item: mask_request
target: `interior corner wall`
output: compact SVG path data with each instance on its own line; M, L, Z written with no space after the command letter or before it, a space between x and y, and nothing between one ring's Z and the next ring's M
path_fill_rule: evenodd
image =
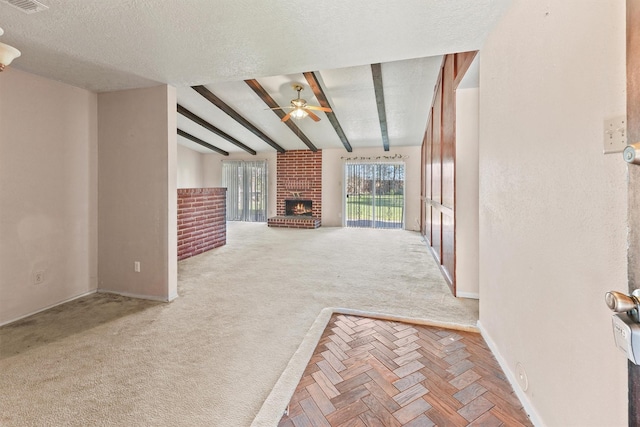
M137 297L161 300L171 300L177 296L177 241L176 136L175 89L168 85L98 94L98 159L99 163L98 186L98 261L99 290ZM134 272L134 262L140 262L140 272Z
M620 153L603 155L604 120L625 114L625 3L602 0L550 0L543 2L515 0L487 39L480 56L480 135L479 167L480 209L480 326L512 379L519 363L528 379L528 389L515 385L539 425L560 426L627 426L627 358L614 346L610 312L603 301L606 290L627 291L626 250L627 168Z
M193 150L178 143L177 148L177 188L203 188L204 174L203 170L204 168L204 154Z
M372 158L374 162L376 157L380 157L379 161L385 161L384 156L392 157L396 155L406 156L402 160L405 164L405 229L413 231L420 231L420 196L421 174L420 170L421 152L421 146L414 146L410 147L391 147L387 153L381 148L367 148L355 149L350 153L342 149L322 149L322 227L343 227L343 219L344 175L344 158Z
M259 152L256 156L245 152L237 153L230 153L228 157L217 154L205 154L203 160L204 170L203 187L222 187L222 166L224 160L253 161L261 161L266 160L267 164L268 196L267 217L272 217L276 215L277 171L277 151L270 151L266 152Z
M9 322L81 295L95 291L97 286L97 95L91 92L20 71L14 67L8 67L0 76L0 325ZM35 283L37 274L42 278L41 283Z
M478 88L456 89L456 169L455 188L456 260L456 296L479 299L479 233L478 222L479 212L478 163L478 148L479 92Z

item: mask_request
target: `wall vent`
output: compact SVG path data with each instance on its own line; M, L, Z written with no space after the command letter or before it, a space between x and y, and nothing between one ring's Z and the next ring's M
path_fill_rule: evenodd
M49 7L35 0L0 0L0 2L7 4L16 8L20 10L25 13L30 14L42 11L47 10Z

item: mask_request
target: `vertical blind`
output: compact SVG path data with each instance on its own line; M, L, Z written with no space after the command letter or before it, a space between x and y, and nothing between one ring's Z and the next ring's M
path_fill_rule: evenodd
M345 183L346 187L345 216L346 227L393 228L403 228L404 222L404 197L405 169L403 163L359 163L348 160L345 164Z
M267 212L267 202L268 198L267 191L267 161L223 161L223 176L222 183L227 189L227 220L234 221L257 222L266 222Z

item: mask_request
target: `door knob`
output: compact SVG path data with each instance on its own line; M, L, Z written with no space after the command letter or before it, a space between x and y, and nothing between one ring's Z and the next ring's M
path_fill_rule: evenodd
M605 294L605 301L607 305L612 311L617 312L624 312L632 310L636 307L636 300L632 297L616 291L610 291Z
M605 294L605 302L610 309L615 312L626 312L631 319L636 323L640 323L640 289L635 289L630 296L616 291L610 291Z

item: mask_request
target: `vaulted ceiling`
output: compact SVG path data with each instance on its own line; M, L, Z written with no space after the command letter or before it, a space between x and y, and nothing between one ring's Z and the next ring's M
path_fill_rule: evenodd
M5 3L17 0L1 0L0 5L0 26L6 31L0 40L23 51L12 67L98 92L171 84L178 89L178 143L202 152L215 152L193 141L205 142L221 153L308 149L415 146L421 144L442 54L480 49L491 29L511 0L407 0L395 3L384 0L325 1L321 2L225 0L120 0L98 1L76 0L41 0L49 9L29 15ZM291 85L296 82L304 87L301 96L311 105L329 105L334 113L317 112L319 123L307 118L283 122L264 100L285 107L297 96Z

